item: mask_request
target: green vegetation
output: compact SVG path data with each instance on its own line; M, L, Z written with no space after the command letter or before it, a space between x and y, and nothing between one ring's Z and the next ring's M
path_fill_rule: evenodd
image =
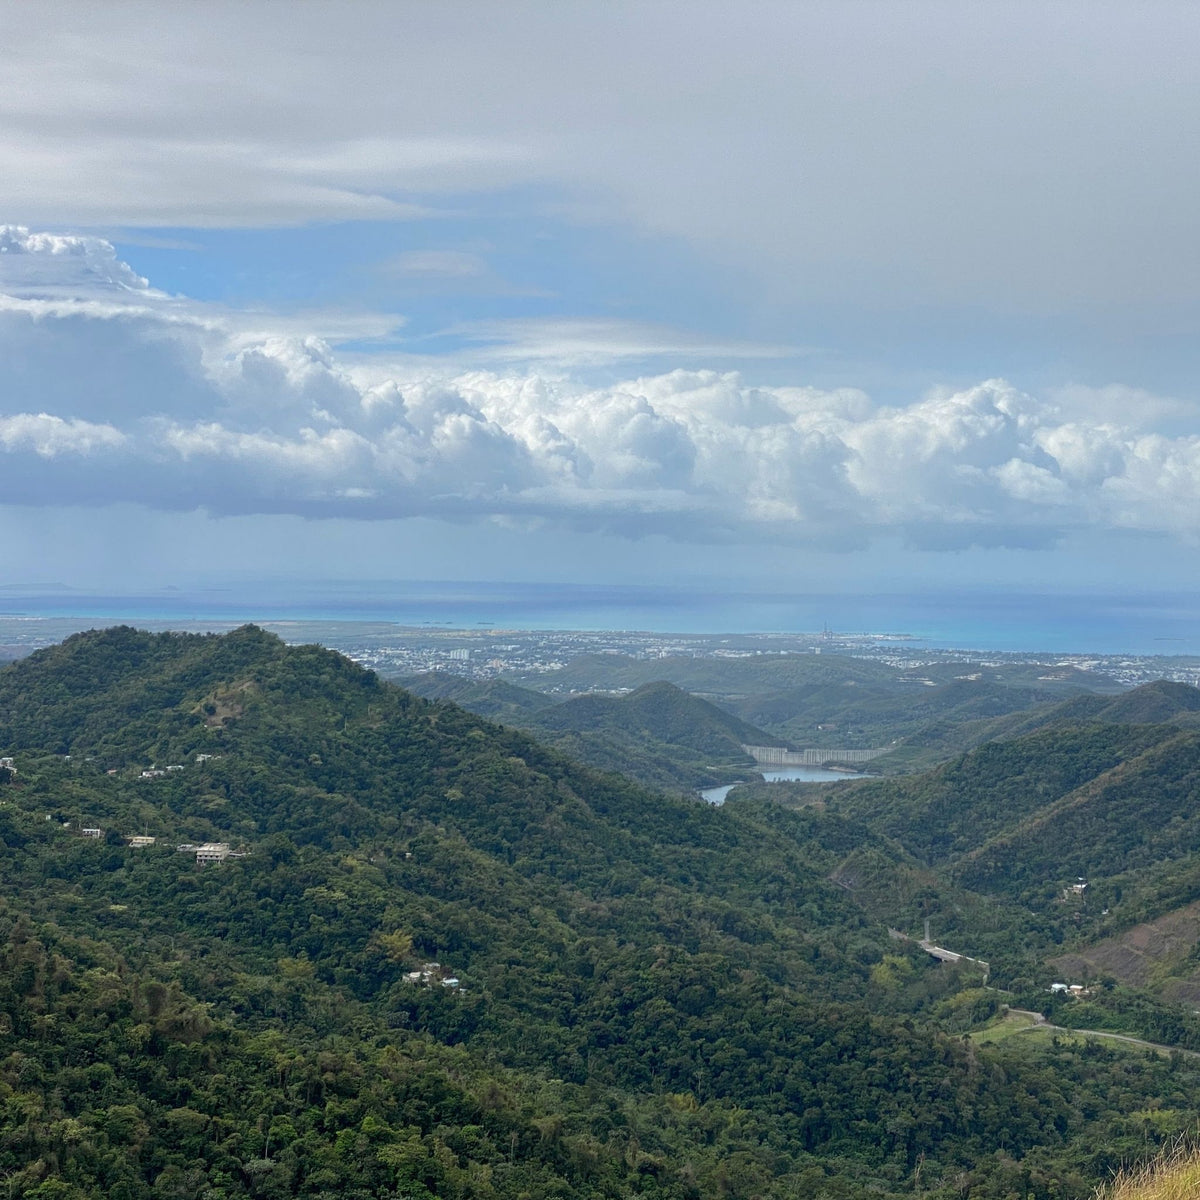
M498 678L479 680L437 671L431 671L423 674L398 678L396 682L406 689L421 697L432 700L447 700L487 718L506 724L519 726L529 715L556 703L555 699L531 688L521 687Z
M630 691L650 683L667 681L693 694L709 698L731 698L764 694L789 688L851 683L858 685L891 680L899 673L886 665L860 659L829 655L783 654L715 658L680 655L641 659L617 654L590 654L578 656L560 670L519 676L513 682L555 694L576 694L593 691Z
M646 786L688 792L725 783L739 775L749 777L756 771L754 760L742 749L743 745L784 745L781 740L734 717L706 701L665 682L648 683L623 696L588 694L557 701L537 692L498 680L479 682L434 673L401 681L410 690L429 699L450 699L476 713L532 732L542 741L574 759L602 770L622 772Z
M1035 914L1052 927L1044 943L1103 938L1200 900L1200 818L1194 801L1200 788L1200 732L1187 727L1186 717L1199 692L1187 687L1177 692L1184 703L1182 723L1052 725L1023 737L989 743L929 773L900 780L865 781L825 791L829 807L898 842L946 882ZM1144 699L1134 692L1122 703L1125 710L1161 713L1154 694Z
M991 739L1024 730L1027 721L1037 724L1065 698L1102 690L1118 690L1115 684L1075 669L1059 668L1048 674L1038 665L1016 661L999 666L953 662L929 663L916 672L873 661L828 654L760 654L737 657L668 657L643 660L609 654L580 656L558 671L518 676L510 682L555 695L633 690L663 680L713 703L731 715L790 744L801 747L895 748L875 762L874 769L888 774L926 768Z
M900 840L909 849L932 864L950 863L978 849L985 840L1004 834L1105 773L1177 733L1172 727L1090 725L1055 727L1022 738L989 743L929 773L900 781L867 781L837 794L838 810L868 820L872 827ZM1081 873L1058 869L1057 862L1048 874L1051 881Z
M1082 1197L1110 1170L1200 1119L1200 1060L1086 1043L963 1039L997 1012L998 995L980 990L977 969L945 967L886 929L938 906L968 929L987 905L861 815L746 799L719 809L650 792L443 702L421 701L319 647L291 647L248 627L226 636L145 635L126 628L79 636L0 671L0 753L14 755L16 773L0 785L0 1182L14 1196L57 1197L602 1197L931 1197L935 1200ZM1095 1019L1140 1026L1173 1010L1116 988L1094 998ZM679 745L710 735L670 725L693 706L658 688L637 701ZM249 854L204 868L175 845L221 841ZM1006 982L1047 1000L1016 952ZM1037 916L1013 941L1055 926ZM612 709L597 704L597 727L608 729ZM877 784L833 788L848 799Z

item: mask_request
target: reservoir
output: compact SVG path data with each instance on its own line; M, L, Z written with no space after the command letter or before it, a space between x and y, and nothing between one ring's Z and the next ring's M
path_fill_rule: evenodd
M833 771L822 768L801 766L777 768L762 771L761 776L764 782L792 781L813 782L825 782L844 781L849 778L864 778L865 774ZM723 804L729 792L740 785L736 783L702 790L698 794L709 803L715 805Z

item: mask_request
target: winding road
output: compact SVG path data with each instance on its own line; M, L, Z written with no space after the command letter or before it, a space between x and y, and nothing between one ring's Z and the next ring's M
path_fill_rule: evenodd
M1106 1031L1066 1027L1051 1023L1040 1013L1009 1008L1008 1013L1029 1017L1031 1022L1027 1029L1043 1029L1070 1035L1089 1036L1117 1041L1166 1053L1176 1053L1195 1058L1200 1058L1200 1052L1148 1041L1130 1036Z

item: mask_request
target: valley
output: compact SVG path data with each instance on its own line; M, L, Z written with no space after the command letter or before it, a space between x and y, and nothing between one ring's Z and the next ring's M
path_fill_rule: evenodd
M508 681L419 676L422 699L322 646L292 646L253 626L221 634L148 633L124 628L78 634L0 670L0 905L0 1169L19 1195L397 1197L699 1196L1060 1200L1084 1196L1121 1163L1141 1159L1200 1121L1200 1025L1191 990L1200 972L1199 692L1178 682L1058 697L990 689L907 716L910 688L884 665L827 655L722 666L721 692L703 661L646 682L630 662L607 663L633 690L559 697ZM760 783L745 745L793 745L784 697L832 687L872 696L862 726L894 729L936 721L939 765L890 777ZM707 778L746 778L716 807L695 796ZM941 962L918 944L929 939L968 958ZM235 848L204 863L176 845Z

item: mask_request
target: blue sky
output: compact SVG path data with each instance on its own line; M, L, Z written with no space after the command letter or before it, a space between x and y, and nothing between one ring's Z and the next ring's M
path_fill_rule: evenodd
M1200 269L1197 57L1200 11L1192 5L904 3L627 4L62 5L53 23L21 3L0 4L0 252L0 532L9 546L5 586L58 582L92 592L269 580L505 579L875 592L986 586L1022 590L1193 588L1200 521Z
M340 222L281 228L221 230L170 229L139 237L137 231L114 230L109 236L122 258L164 290L231 306L294 312L317 307L392 314L400 325L391 339L341 343L345 350L367 352L390 348L435 359L494 340L480 326L490 321L553 319L561 315L672 327L713 340L750 340L755 324L747 311L733 302L734 278L673 240L640 236L632 229L572 223L555 212L562 201L547 191L505 191L496 195L440 197L444 214L395 222Z

